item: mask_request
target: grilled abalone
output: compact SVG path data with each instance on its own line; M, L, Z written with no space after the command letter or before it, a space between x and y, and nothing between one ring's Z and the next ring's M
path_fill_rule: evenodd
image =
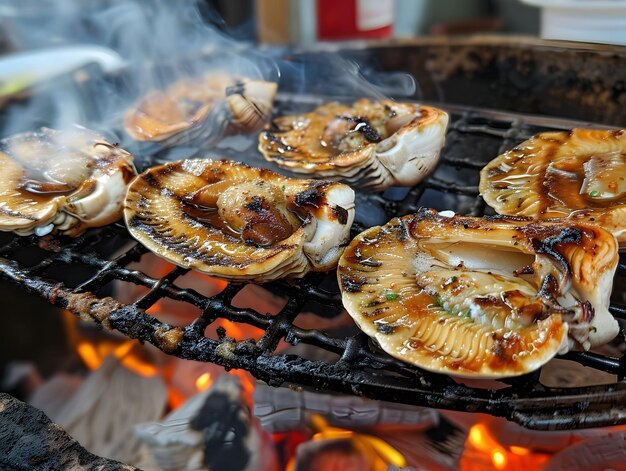
M163 90L150 92L125 113L124 128L135 140L157 142L165 146L170 146L194 140L201 140L206 143L224 134L236 132L252 132L260 129L270 117L277 85L271 82L234 77L226 74L208 74L201 78L186 78L178 81Z
M283 277L301 277L310 271L323 271L333 269L347 241L354 216L354 191L347 186L336 182L290 179L268 170L253 168L233 162L196 159L176 162L152 168L142 174L130 185L125 205L125 219L132 235L154 253L178 265L228 279L267 281Z
M404 104L386 100L375 102L363 99L354 103L352 107L335 103L326 104L307 114L281 117L272 121L260 135L259 149L266 159L295 172L344 181L352 185L379 190L392 186L412 186L418 183L433 170L437 163L444 141L448 115L439 109L415 104Z
M597 223L614 234L622 244L626 243L626 134L624 130L617 131L574 129L569 132L548 132L537 135L491 161L481 172L480 191L486 202L501 214L530 216L536 218L561 218L570 216L578 220Z
M0 163L2 170L0 177L0 230L16 232L21 235L36 234L41 236L53 232L76 237L90 227L104 226L122 217L123 202L128 182L136 175L131 155L116 145L108 143L98 135L83 128L61 131L43 128L37 132L29 132L12 136L0 141Z
M608 311L613 275L618 262L617 243L613 235L598 227L564 220L536 222L526 218L473 218L422 210L416 214L394 219L384 226L368 229L353 240L340 259L338 275L344 305L361 329L376 340L384 350L393 356L431 371L464 376L491 378L520 375L538 368L556 354L578 345L586 349L610 341L618 333L618 325Z

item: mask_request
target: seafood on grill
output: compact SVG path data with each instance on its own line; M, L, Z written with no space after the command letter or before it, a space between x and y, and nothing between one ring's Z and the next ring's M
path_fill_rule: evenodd
M428 370L467 377L495 378L520 375L539 368L556 354L575 348L587 349L610 341L618 332L618 324L608 310L613 275L618 263L617 241L612 234L597 226L566 220L534 221L528 218L499 216L480 218L455 215L450 211L439 213L433 210L423 209L415 214L393 219L385 225L371 228L358 235L346 249L339 262L338 274L343 304L361 329L375 340L390 355Z
M41 237L52 232L69 236L78 236L88 228L103 226L121 218L127 185L136 174L132 155L115 144L108 143L99 135L84 128L76 127L69 130L61 131L43 128L35 132L28 132L14 135L0 141L0 163L2 170L0 177L0 230L14 232L20 235L36 234Z
M125 205L125 217L130 233L151 251L177 265L231 280L251 280L262 282L284 277L301 277L310 271L326 271L334 268L347 242L354 217L354 191L345 184L327 181L290 179L268 170L254 168L234 162L205 159L193 159L175 162L151 168L142 174L130 185Z
M237 77L222 73L215 73L199 78L184 78L164 89L151 91L125 113L124 126L129 135L139 141L157 142L164 146L171 146L190 141L199 140L204 144L209 143L225 134L242 132L247 133L260 130L270 117L278 84L271 82Z
M481 172L480 191L486 202L500 214L529 216L535 218L557 218L570 217L577 220L595 223L612 232L621 244L626 243L626 130L614 130L574 129L568 132L547 132L539 134L494 159Z
M381 191L392 186L412 186L423 180L436 166L444 142L448 116L444 111L428 106L409 103L397 103L389 100L373 101L362 99L349 106L336 103L328 103L307 114L280 117L272 121L259 136L259 149L266 159L292 171L346 182L351 185Z

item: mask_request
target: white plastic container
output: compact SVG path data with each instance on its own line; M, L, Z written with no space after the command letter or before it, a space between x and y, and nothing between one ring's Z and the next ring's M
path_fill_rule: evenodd
M541 7L542 11L541 18L541 34L542 38L626 45L626 0L522 0L525 4Z

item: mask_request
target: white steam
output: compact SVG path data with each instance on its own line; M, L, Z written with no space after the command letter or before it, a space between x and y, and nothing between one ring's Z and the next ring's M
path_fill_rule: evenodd
M217 19L214 14L200 10L198 1L146 0L3 0L0 4L0 27L7 32L15 50L44 56L53 47L57 54L67 54L65 59L39 59L32 62L39 75L14 79L20 74L8 74L6 68L0 69L0 103L3 91L10 91L40 80L27 100L15 101L3 109L0 133L4 135L37 129L41 125L63 130L77 123L101 132L133 150L134 142L120 129L124 111L150 90L164 87L181 77L198 76L209 71L229 72L236 75L279 82L281 91L321 98L351 100L365 97L375 99L414 95L416 84L408 74L375 73L371 70L364 73L356 64L334 52L294 55L292 60L282 58L288 53L284 50L260 50L251 44L234 41L216 27ZM86 46L107 56L120 58L126 66L119 71L98 59L88 60L80 57L79 46ZM70 65L79 70L68 74L65 68ZM73 47L61 53L63 47Z

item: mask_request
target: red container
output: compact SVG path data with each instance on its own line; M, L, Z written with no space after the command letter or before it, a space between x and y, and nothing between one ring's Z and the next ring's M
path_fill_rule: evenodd
M334 40L363 38L372 39L390 38L393 33L394 0L317 0L317 34L318 40Z

